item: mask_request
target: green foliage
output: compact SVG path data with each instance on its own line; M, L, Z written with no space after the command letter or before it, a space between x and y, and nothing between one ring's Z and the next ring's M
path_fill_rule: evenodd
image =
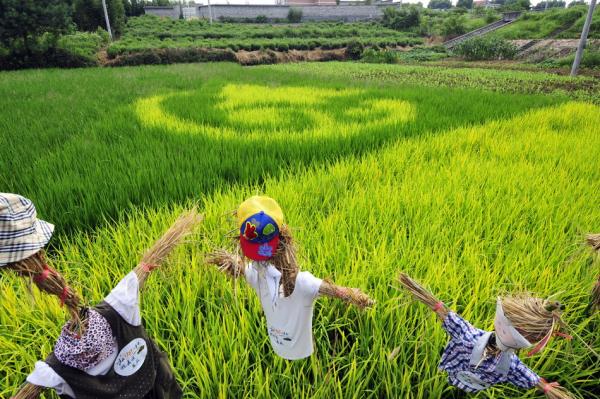
M458 0L456 5L457 7L461 7L467 9L472 9L473 7L473 0Z
M398 62L398 52L396 51L386 49L380 50L369 48L364 51L361 57L361 61L368 63L382 63L393 64Z
M459 55L468 60L502 60L511 59L517 54L517 49L515 45L506 40L496 37L480 36L482 37L475 37L464 41L460 43L453 49L453 53Z
M552 8L565 8L566 6L566 2L562 0L551 0L549 1L542 1L536 4L532 9L537 10L544 10Z
M439 60L447 57L448 55L447 51L444 46L422 47L418 46L406 51L399 51L384 49L383 50L371 48L364 51L362 57L362 61L368 63L379 63L392 64L401 62L404 63L419 63Z
M266 23L268 22L268 18L264 15L258 15L255 20L256 23Z
M98 28L97 32L92 33L88 32L78 32L68 35L61 36L57 43L57 47L62 49L72 54L86 58L95 63L98 50L103 46L107 45L109 41L108 33L100 28Z
M73 0L73 20L77 25L78 29L86 31L94 31L99 27L106 29L105 19L102 4L102 0ZM111 28L115 35L120 35L123 31L125 23L125 7L122 0L106 0L107 7Z
M349 43L348 44L345 51L348 58L353 59L360 59L362 54L364 50L364 45L361 41L354 40Z
M430 9L448 9L452 8L452 2L449 0L430 0L427 7Z
M531 8L531 4L530 0L506 0L503 7L502 8L503 11L526 11L530 9Z
M449 38L459 36L467 32L466 23L466 19L464 15L452 14L445 19L442 26L441 32L444 37Z
M0 173L0 187L25 194L37 204L39 216L57 225L50 262L91 305L101 300L188 203L197 202L206 217L199 230L160 270L150 277L140 297L145 328L167 354L189 398L449 398L461 394L449 386L436 366L448 337L427 307L411 302L392 282L400 270L408 272L478 328L487 329L493 325L494 299L501 292L527 291L568 304L563 320L596 351L600 350L594 316L585 313L590 285L598 276L588 253L578 246L582 231L593 231L600 217L597 198L600 187L600 114L596 105L567 101L567 96L515 94L533 90L571 89L573 94L598 87L597 80L528 72L428 68L346 62L242 68L232 64L197 64L119 69L28 71L0 75L0 141L0 158L8 173ZM234 248L230 232L236 227L229 216L242 199L260 192L278 199L296 239L301 268L342 285L361 288L378 301L375 309L361 312L337 300L318 299L313 317L315 353L310 359L285 362L271 351L259 300L242 279L234 282L202 262L206 252L217 247ZM9 398L38 360L49 354L66 316L57 299L37 294L29 301L27 281L5 270L0 278L3 294L0 316L0 368L4 376L0 396ZM577 398L593 398L600 368L580 339L569 341L553 340L543 356L522 359L529 367L569 388ZM537 395L503 384L489 393L498 399ZM399 346L393 361L386 355Z
M387 27L399 31L418 26L420 23L420 9L415 6L406 6L401 8L391 7L385 7L383 13L382 24Z
M39 46L45 44L40 42L40 38L45 34L55 38L60 34L68 31L71 22L69 4L66 0L38 0L34 1L12 0L1 0L0 5L0 43L12 53L17 58L21 57L25 58L40 52Z
M584 52L580 65L582 67L593 69L600 69L600 51L587 49ZM538 64L544 67L551 67L570 68L573 63L575 55L574 54L569 56L558 59L548 59Z
M302 9L293 7L292 7L288 10L287 20L291 23L300 23L302 19L302 15L303 15Z
M566 9L554 8L544 12L531 12L522 14L518 20L490 34L510 40L519 39L541 39L546 38L558 31L565 30L557 37L562 38L578 38L582 30L573 27L581 22L582 27L585 16L586 7L575 7ZM600 13L597 20L600 21Z
M304 50L317 48L326 49L343 48L353 41L360 41L364 44L395 47L420 44L423 40L410 33L396 31L374 23L304 23L292 28L288 25L268 25L220 23L209 24L200 20L181 21L148 16L129 19L125 31L120 40L110 45L108 52L110 57L157 49L176 48L228 48L235 51L264 49L284 51L290 49Z

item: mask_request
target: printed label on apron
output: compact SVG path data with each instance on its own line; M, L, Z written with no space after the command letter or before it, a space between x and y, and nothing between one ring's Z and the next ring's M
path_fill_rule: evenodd
M475 374L469 371L461 371L456 374L456 378L468 387L477 390L482 390L488 388L490 384L482 380Z
M135 373L142 367L148 352L148 347L144 339L140 338L136 338L126 345L119 353L114 363L114 369L117 374L123 376L129 376Z

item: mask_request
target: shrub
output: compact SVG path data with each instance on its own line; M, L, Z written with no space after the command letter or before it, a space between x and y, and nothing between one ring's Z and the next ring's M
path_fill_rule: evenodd
M360 59L364 50L364 46L361 42L354 40L350 42L349 42L346 48L345 53L348 58L353 59Z
M468 60L494 60L511 59L516 55L517 51L516 46L506 40L496 37L475 37L458 44L453 51L455 54L459 55Z
M267 16L263 15L258 15L255 19L256 23L267 23L268 21L268 20Z
M377 50L370 48L363 52L361 59L365 62L370 63L381 63L392 64L397 63L398 59L397 51L385 50Z
M301 9L293 7L289 9L287 17L288 22L293 23L297 23L301 22L303 14L302 10Z
M466 33L466 23L464 15L453 14L446 18L442 26L442 35L448 38L451 37L455 37Z
M418 8L413 6L399 8L391 7L387 7L384 9L382 23L386 27L397 30L403 30L420 25L420 12Z

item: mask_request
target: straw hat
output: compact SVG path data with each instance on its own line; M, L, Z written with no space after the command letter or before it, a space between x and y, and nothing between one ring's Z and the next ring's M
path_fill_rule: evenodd
M0 267L5 265L23 260L34 254L44 247L49 241L52 235L54 229L54 225L38 219L35 207L30 200L17 194L5 193L0 193Z

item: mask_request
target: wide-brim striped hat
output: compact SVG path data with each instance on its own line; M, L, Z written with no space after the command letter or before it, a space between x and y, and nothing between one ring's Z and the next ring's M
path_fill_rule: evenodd
M12 263L25 259L34 254L44 247L49 241L52 235L54 229L54 225L38 219L35 207L30 200L19 195L10 193L0 193L0 267Z

